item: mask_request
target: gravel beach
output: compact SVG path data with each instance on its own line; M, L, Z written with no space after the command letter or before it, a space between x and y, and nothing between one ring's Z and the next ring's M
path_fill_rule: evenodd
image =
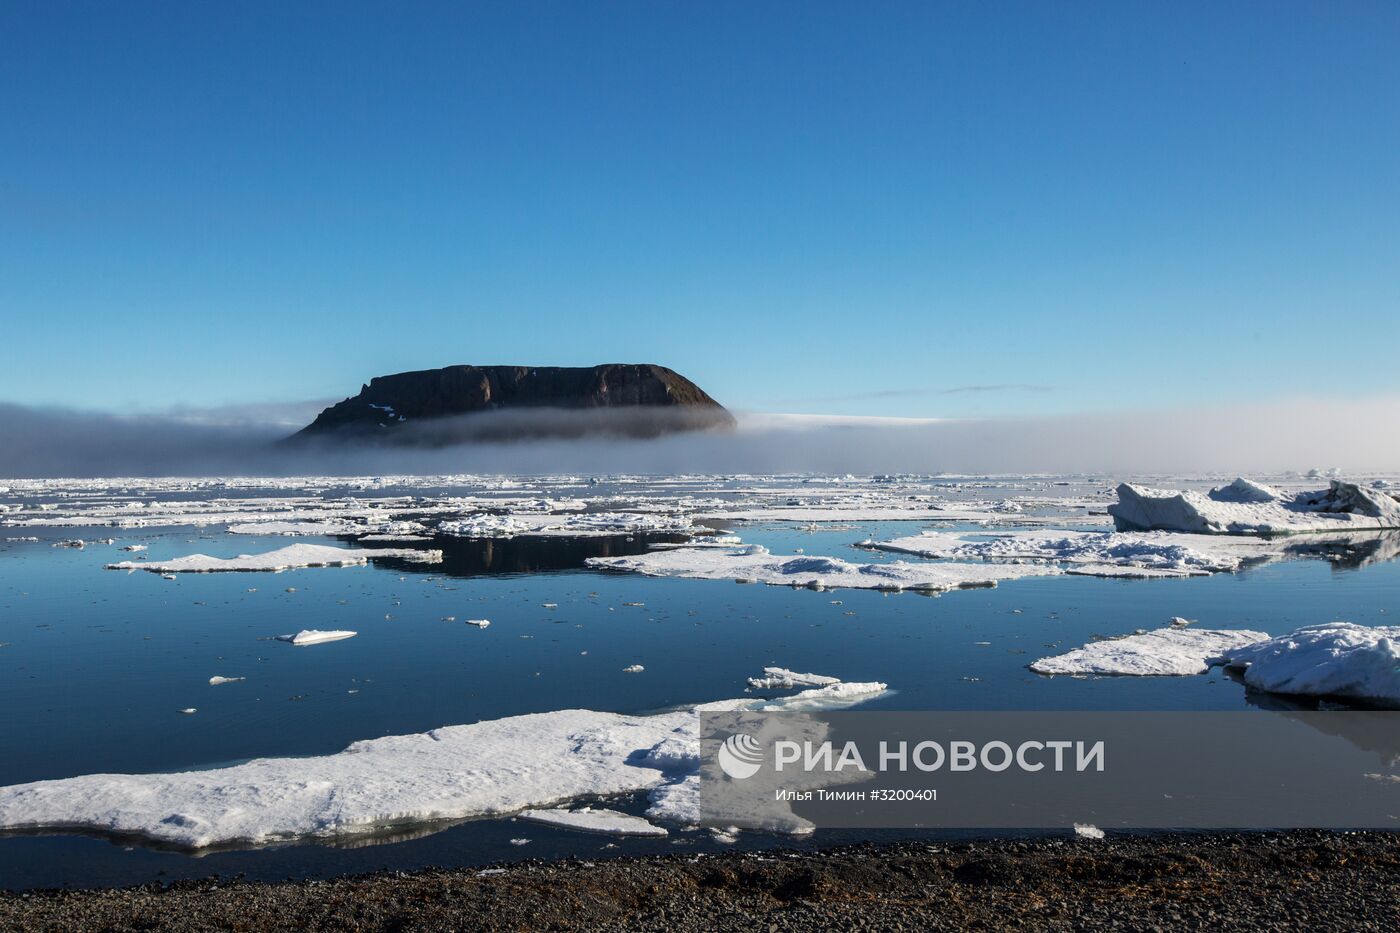
M1048 838L939 845L916 843L853 846L803 853L784 850L702 857L683 855L598 861L523 862L485 870L432 870L270 884L221 879L113 890L0 893L0 930L292 930L483 929L749 930L1074 928L1307 930L1400 928L1400 834L1291 832L1108 837L1104 840Z

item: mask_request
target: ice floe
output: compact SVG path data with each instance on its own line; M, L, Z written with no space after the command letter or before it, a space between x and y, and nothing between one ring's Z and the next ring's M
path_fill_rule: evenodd
M818 589L847 588L941 592L959 588L994 586L1000 580L1060 573L1056 567L1041 564L891 563L855 564L837 558L808 555L776 556L760 545L731 548L684 548L656 551L634 556L588 558L586 565L596 569L638 573L651 576L747 581Z
M436 528L440 534L469 538L510 538L519 536L590 537L645 533L690 533L699 530L688 516L645 513L595 512L562 514L481 514L458 520L443 521Z
M436 563L442 561L442 552L438 550L388 549L349 549L323 545L296 544L265 553L225 558L219 558L198 554L167 561L125 561L106 565L109 570L142 570L159 573L219 572L278 572L299 568L354 566L366 564L372 558L394 558L425 563Z
M1241 479L1205 494L1194 490L1164 490L1124 483L1118 487L1118 502L1107 508L1120 530L1164 530L1208 534L1240 534L1271 535L1400 528L1400 501L1383 489L1335 480L1324 490L1302 492L1292 496L1280 494L1266 486Z
M863 547L941 560L1030 561L1067 564L1067 572L1101 576L1185 576L1237 570L1244 562L1280 554L1285 546L1260 539L1159 532L1026 531L929 532L887 541L864 541Z
M1251 631L1187 629L1176 626L1091 643L1062 655L1036 660L1028 666L1038 674L1054 675L1183 676L1203 673L1214 665L1222 664L1235 650L1270 638L1266 633Z
M83 830L144 837L152 841L192 849L221 845L256 845L297 838L349 836L420 824L479 816L502 816L579 799L652 791L651 810L686 821L697 809L699 710L804 709L844 706L881 694L883 683L830 685L778 700L731 700L655 715L630 715L582 710L537 713L356 742L337 754L309 757L257 759L224 769L147 774L100 774L0 787L0 830L61 831ZM810 824L793 815L776 827L807 832Z
M839 678L809 673L799 673L779 667L765 667L763 676L748 679L748 685L754 689L772 689L791 688L797 686L825 686L841 682Z
M576 809L561 808L526 810L519 814L520 818L539 823L588 832L617 835L668 836L668 829L651 823L644 818L609 809L583 807Z
M215 686L238 682L246 680L244 676L228 676L216 675L209 678L208 683Z
M358 632L345 630L303 630L297 633L276 636L276 640L288 642L295 646L305 646L346 639L356 636Z
M1400 706L1400 626L1370 627L1344 622L1332 622L1301 628L1289 634L1234 648L1227 652L1227 664L1241 670L1244 683L1257 689L1276 693L1355 698Z

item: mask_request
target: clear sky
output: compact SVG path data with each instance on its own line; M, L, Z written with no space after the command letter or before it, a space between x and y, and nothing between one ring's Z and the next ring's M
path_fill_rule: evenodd
M123 410L346 396L374 374L460 363L664 362L739 409L905 415L1049 412L1400 391L1400 2L632 3L0 2L0 400Z

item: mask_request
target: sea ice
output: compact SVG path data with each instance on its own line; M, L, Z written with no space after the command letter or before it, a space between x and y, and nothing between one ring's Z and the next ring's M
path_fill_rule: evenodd
M825 686L841 682L839 678L807 673L799 673L778 667L765 667L763 677L748 678L748 685L754 689L783 689L798 686Z
M1279 554L1284 546L1257 539L1159 532L1028 531L929 532L882 542L865 540L863 547L942 560L1036 561L1069 564L1068 571L1100 576L1185 576L1237 570L1243 562Z
M220 685L243 681L247 678L240 676L233 677L216 675L209 678L208 684L213 685Z
M1039 659L1028 666L1033 672L1044 674L1151 676L1156 675L1192 675L1206 672L1213 665L1223 663L1225 656L1234 650L1270 638L1266 633L1244 630L1205 630L1170 627L1092 643L1059 656Z
M1391 705L1400 705L1400 626L1370 627L1344 622L1333 622L1300 628L1289 634L1232 649L1226 653L1229 667L1243 670L1243 681L1251 687L1275 693L1358 698Z
M350 638L357 635L356 631L336 630L323 631L319 630L303 630L297 633L276 636L276 640L288 642L295 646L305 646Z
M663 550L633 556L588 558L587 566L597 569L640 573L651 576L667 576L719 580L739 580L822 589L838 587L939 592L959 588L994 586L999 580L1060 573L1056 567L1038 564L890 563L854 564L835 558L807 555L783 556L770 554L765 547L753 545L744 547Z
M1292 497L1274 493L1271 488L1242 479L1207 493L1156 489L1124 483L1117 488L1119 501L1107 508L1119 530L1164 530L1208 534L1243 534L1268 535L1400 528L1400 501L1385 490L1333 479L1327 489L1300 493Z
M109 570L143 570L159 573L204 572L248 572L257 571L278 572L299 568L365 565L372 558L393 558L426 563L439 563L443 553L439 550L393 549L348 549L322 545L297 544L264 553L227 558L218 558L197 554L162 562L145 562L125 561L106 565Z
M192 849L222 844L264 844L293 838L347 836L399 825L513 813L583 799L699 784L698 710L803 709L849 705L880 694L884 684L838 684L775 700L731 700L655 715L627 715L579 709L537 713L356 742L335 755L258 759L223 769L147 774L100 774L0 787L0 830L84 830L139 837ZM652 809L682 815L699 799L683 789L652 797ZM811 827L795 815L776 827L801 832Z
M589 832L621 835L668 836L668 830L654 824L643 818L608 809L583 807L572 811L566 808L526 810L519 814L520 818L540 823Z

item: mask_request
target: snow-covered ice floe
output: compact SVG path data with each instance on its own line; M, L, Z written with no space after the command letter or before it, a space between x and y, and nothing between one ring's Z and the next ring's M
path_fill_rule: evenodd
M526 810L520 814L520 818L539 823L588 832L619 835L656 836L668 836L668 830L652 823L644 818L604 808L584 807L572 810L565 808Z
M1390 705L1400 705L1400 626L1369 627L1345 622L1332 622L1301 628L1289 634L1239 647L1228 652L1227 666L1242 670L1243 681L1251 687L1275 693L1355 698Z
M809 673L799 673L779 667L765 667L763 676L748 679L748 686L753 689L783 689L798 686L825 686L841 682L839 678Z
M1107 532L1048 530L1017 531L929 532L887 541L861 541L861 547L920 556L928 559L1063 563L1067 573L1098 576L1189 576L1236 570L1247 561L1275 556L1283 547L1263 539L1162 532Z
M684 820L698 811L699 712L709 710L785 710L842 707L877 696L887 688L878 682L829 685L778 700L729 700L661 714L631 715L583 710L537 713L356 742L337 754L312 757L258 759L224 769L150 774L100 774L0 787L0 830L86 831L135 836L183 848L264 844L297 838L349 836L438 821L513 814L528 809L558 806L573 800L651 791L650 818ZM794 832L810 831L810 824L795 815L778 821L773 828Z
M1049 675L1117 675L1121 676L1190 675L1204 673L1212 666L1223 664L1232 651L1268 639L1267 633L1244 630L1199 630L1175 626L1096 642L1058 656L1039 659L1028 666L1033 672Z
M1125 483L1117 487L1118 502L1107 508L1119 530L1164 530L1208 534L1239 534L1272 535L1400 528L1400 501L1386 489L1333 480L1327 489L1287 495L1242 478L1207 493L1157 489Z
M775 556L762 546L752 545L733 548L682 548L650 552L633 556L588 558L586 565L595 569L640 573L649 576L741 581L821 589L852 588L941 592L959 588L995 586L999 580L1060 573L1057 567L1040 564L892 563L854 564L835 558L811 555Z
M358 632L345 630L303 630L297 633L276 636L276 640L287 642L295 646L306 646L351 638L356 636Z
M109 570L142 570L159 573L204 572L279 572L298 568L353 566L362 565L375 558L393 558L426 563L442 562L441 550L389 549L349 549L323 545L296 544L265 553L225 558L196 554L168 561L125 561L106 565Z
M441 522L436 529L440 534L469 538L510 538L520 536L574 537L592 537L647 533L671 533L688 534L700 530L688 516L623 512L594 512L590 513L548 514L480 514L461 519Z

